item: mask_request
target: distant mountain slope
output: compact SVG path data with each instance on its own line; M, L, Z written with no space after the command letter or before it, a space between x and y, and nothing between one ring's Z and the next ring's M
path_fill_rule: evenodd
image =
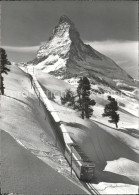
M50 73L58 77L63 78L70 78L83 72L89 76L95 75L102 78L107 78L114 79L123 80L130 83L134 83L133 79L111 59L95 50L89 45L84 44L80 37L79 33L76 29L72 21L66 16L61 16L58 24L53 31L52 35L47 43L43 44L38 51L36 59L35 59L27 64L31 64L36 65L36 68L43 70L45 72Z

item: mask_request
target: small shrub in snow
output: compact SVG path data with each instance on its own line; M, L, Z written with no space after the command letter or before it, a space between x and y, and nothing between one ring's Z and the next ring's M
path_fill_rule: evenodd
M61 97L61 102L62 104L66 104L66 102L68 106L73 106L74 110L75 108L75 100L76 96L74 96L74 93L69 89L68 88L65 92L65 93L64 97Z

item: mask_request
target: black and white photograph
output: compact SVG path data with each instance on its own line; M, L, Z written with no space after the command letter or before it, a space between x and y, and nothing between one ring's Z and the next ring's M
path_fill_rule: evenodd
M126 0L39 0L32 1L23 0L1 0L0 5L0 195L64 195L74 194L78 195L129 194L139 194L139 102L138 39L138 1Z

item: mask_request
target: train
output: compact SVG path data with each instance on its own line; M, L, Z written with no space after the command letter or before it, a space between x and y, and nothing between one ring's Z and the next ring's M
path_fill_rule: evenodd
M73 169L79 179L85 182L90 182L95 176L95 164L91 161L89 159L77 144L70 143L66 143L65 148L65 157L67 160L71 167L71 172Z

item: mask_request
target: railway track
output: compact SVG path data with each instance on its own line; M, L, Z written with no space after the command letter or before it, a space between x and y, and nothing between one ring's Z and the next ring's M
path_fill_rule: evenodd
M94 185L90 183L86 183L86 185L88 189L91 193L91 194L100 195L100 194L97 189L93 186Z
M92 194L100 195L98 194L100 194L91 183L87 183L81 182L86 189ZM39 93L39 97L37 98L39 98L40 104L42 104L44 110L46 109L47 111L47 108L43 101L44 100L40 97L40 93L33 80L31 81L32 87L33 87L36 94L38 96L38 92ZM63 144L63 140L61 136L59 135L60 129L59 131L55 131L57 139L57 140L61 146L63 150L64 151L62 151L64 155L64 152L65 144ZM50 113L48 111L49 118L53 124L55 128L55 130L58 128L54 121L54 120ZM31 72L30 74L32 75ZM34 74L34 71L33 72Z

